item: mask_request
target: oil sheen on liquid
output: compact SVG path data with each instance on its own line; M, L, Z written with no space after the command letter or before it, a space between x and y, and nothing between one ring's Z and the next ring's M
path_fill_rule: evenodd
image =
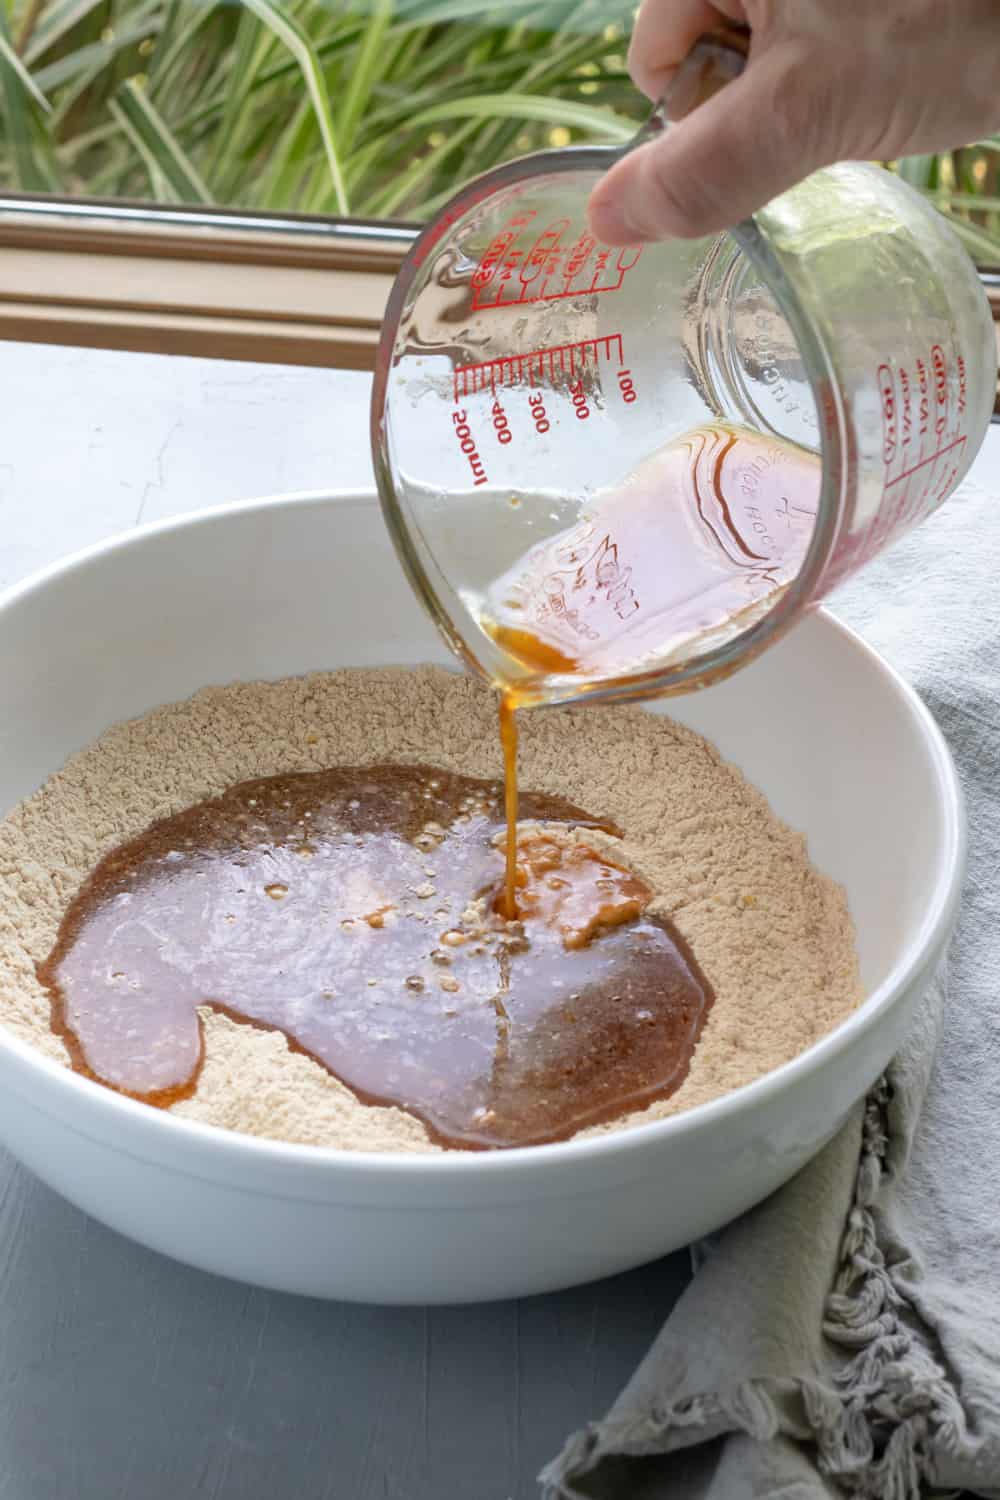
M417 1116L440 1145L478 1149L555 1141L671 1094L683 1080L713 993L679 932L646 912L651 893L636 876L587 842L587 829L612 829L560 797L524 793L517 852L519 919L509 923L497 910L502 870L503 805L499 785L425 766L375 765L273 777L241 785L161 821L102 859L63 918L55 948L38 971L51 996L53 1029L64 1039L75 1068L121 1091L163 1107L194 1092L202 1062L201 1006L245 1024L278 1031L369 1104L394 1104ZM569 843L560 828L582 830Z

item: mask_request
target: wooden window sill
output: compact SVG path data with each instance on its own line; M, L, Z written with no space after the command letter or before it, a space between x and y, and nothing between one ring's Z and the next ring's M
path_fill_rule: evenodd
M46 212L39 200L0 198L0 338L4 339L343 368L372 369L388 289L416 232L410 227L176 211L157 213L119 205L68 205L69 213Z
M0 339L206 356L227 359L371 370L384 308L394 276L417 231L412 226L192 210L162 210L112 203L55 203L26 196L0 197ZM983 274L994 317L1000 350L1000 274ZM1000 416L1000 386L994 411Z

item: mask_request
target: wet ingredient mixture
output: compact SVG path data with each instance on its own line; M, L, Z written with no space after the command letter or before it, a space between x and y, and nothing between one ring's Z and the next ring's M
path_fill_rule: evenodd
M702 646L701 639L736 621L748 624L769 608L800 569L813 533L821 480L818 456L785 441L717 423L689 431L657 452L621 484L595 497L577 525L538 543L470 605L507 659L502 682L525 702L571 696L572 683L550 695L546 678L574 678L578 685L641 673Z
M170 1104L194 1092L203 1055L199 1005L214 1007L237 1021L278 1030L369 1104L394 1104L418 1116L438 1143L455 1148L526 1145L556 1140L669 1095L682 1083L712 995L687 946L668 922L643 915L653 893L643 882L569 832L596 822L558 796L522 795L522 823L515 853L518 921L504 919L501 849L503 810L496 785L431 767L379 765L275 777L246 783L161 822L104 858L71 905L39 976L53 997L53 1022L78 1070L152 1103Z

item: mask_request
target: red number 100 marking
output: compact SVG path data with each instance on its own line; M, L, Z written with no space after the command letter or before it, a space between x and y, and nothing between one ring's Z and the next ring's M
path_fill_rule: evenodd
M620 369L617 376L619 387L625 404L632 404L637 398L637 393L634 386L630 370L626 369Z

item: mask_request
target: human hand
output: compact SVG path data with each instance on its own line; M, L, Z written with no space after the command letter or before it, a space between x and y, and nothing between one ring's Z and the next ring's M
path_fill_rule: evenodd
M629 67L636 84L652 100L659 99L698 36L733 21L751 28L749 59L743 74L660 136L624 156L592 191L589 208L591 230L603 241L617 246L670 237L691 238L728 228L821 166L845 159L882 160L960 146L1000 127L1000 2L994 0L770 0L643 0L630 47Z

